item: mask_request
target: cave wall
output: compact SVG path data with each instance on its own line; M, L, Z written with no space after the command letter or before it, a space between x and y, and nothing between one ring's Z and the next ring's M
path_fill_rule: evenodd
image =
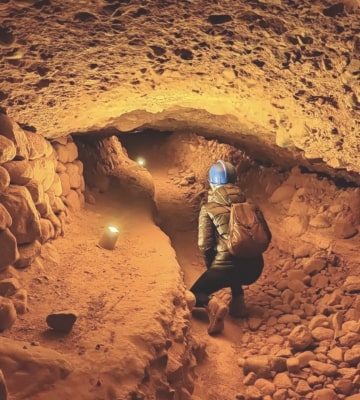
M48 138L109 128L124 132L143 128L192 130L196 133L221 136L245 146L248 150L279 163L306 162L318 169L327 169L359 182L359 55L360 51L359 22L360 7L359 0L327 0L295 2L291 0L251 1L176 2L159 0L148 2L143 0L75 2L68 0L8 0L1 4L0 46L1 78L0 104L14 120Z
M83 164L78 158L78 149L70 136L65 137L61 140L51 142L39 134L24 130L8 116L0 113L0 267L1 285L0 297L3 308L0 318L0 331L7 329L14 323L17 314L23 314L27 312L27 291L22 286L14 269L23 269L28 267L40 256L42 246L64 234L66 222L69 215L80 211L84 204L84 198L85 182L83 176Z
M142 198L141 206L145 205L153 212L154 183L148 171L129 158L116 137L94 140L87 147L82 141L77 145L71 136L50 140L33 132L27 132L3 113L1 117L0 154L0 389L0 399L5 400L11 397L18 399L63 398L65 392L61 381L66 380L67 392L85 399L92 389L87 367L77 365L74 356L34 341L29 342L25 332L32 329L36 312L36 293L27 293L30 285L34 291L33 282L49 281L47 274L50 268L58 268L60 263L66 264L66 259L61 259L56 247L51 243L66 234L67 227L75 216L83 212L84 203L95 201L93 193L116 191L123 197L131 196L132 204ZM121 397L142 399L154 394L158 399L173 397L189 399L194 388L193 378L196 362L194 351L201 359L202 349L191 336L189 311L185 300L183 280L172 248L165 262L162 253L157 263L163 262L161 276L161 289L151 295L151 312L145 307L144 325L137 323L128 330L123 328L124 320L118 327L120 339L111 358L105 351L103 359L96 346L91 346L97 354L92 362L102 384L100 389L107 398ZM79 313L72 310L58 311L57 305L53 303L51 315L42 315L52 333L60 335L57 342L62 343L61 335L68 336ZM151 218L142 218L140 228L154 231L152 235L156 243L164 248L171 248L167 236L160 231ZM141 271L144 281L155 282L159 277L159 273L151 263L144 263ZM24 330L18 328L15 334L11 330L17 319L27 313ZM139 313L137 303L132 300L131 307ZM93 332L84 332L82 336L94 338ZM147 251L137 236L137 244ZM57 290L57 280L50 290ZM38 320L36 329L42 329ZM48 296L41 301L49 302ZM69 315L73 318L70 324Z

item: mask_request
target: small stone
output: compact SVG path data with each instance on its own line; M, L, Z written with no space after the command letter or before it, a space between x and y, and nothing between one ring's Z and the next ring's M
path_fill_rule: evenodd
M343 285L343 290L348 292L351 293L360 292L360 277L358 276L348 276Z
M20 289L20 284L17 278L8 278L8 279L4 279L0 281L0 296L6 297L10 297L11 296L19 289Z
M277 373L286 371L287 369L287 359L282 357L273 357L270 362L271 368L271 370L277 372Z
M287 370L292 373L296 373L298 372L300 368L299 367L299 361L296 357L292 357L286 360Z
M289 339L290 346L295 350L302 351L300 350L305 350L312 342L312 336L310 330L304 325L297 325L290 334L288 339Z
M326 389L322 389L314 391L313 396L313 400L338 400L338 397L335 392L331 389L325 388Z
M323 315L315 315L310 321L308 326L310 330L312 330L318 327L329 327L330 323L328 317L327 317Z
M254 357L249 357L245 360L244 369L244 373L245 375L251 372L253 372L259 377L265 378L270 378L271 376L270 366L269 359L267 356L252 356Z
M355 344L352 348L346 351L345 352L344 357L344 361L351 365L352 366L356 366L360 361L360 342L359 344Z
M296 387L296 393L300 394L301 395L305 395L311 392L312 392L312 390L309 385L306 381L301 379L298 383Z
M334 331L331 329L322 327L318 327L314 329L311 332L313 338L318 341L328 340L332 340L334 337Z
M3 297L0 296L0 332L1 332L11 327L15 321L17 317L17 315L15 307L13 303L10 299Z
M336 363L339 363L343 361L343 351L342 349L338 347L334 347L328 351L327 355L330 360Z
M252 385L256 382L257 378L256 374L254 372L250 372L245 376L243 380L243 384L247 386Z
M273 395L273 400L288 400L289 398L287 389L278 389L280 390L276 390L276 391Z
M46 319L46 322L50 328L54 329L56 331L62 332L66 332L66 333L70 332L77 318L77 313L76 313L72 311L63 311L54 313L48 315Z
M275 385L271 382L265 379L261 378L259 379L257 379L254 385L259 391L260 392L262 396L269 395L271 396L275 391Z
M26 289L21 288L17 291L13 297L12 300L14 304L17 314L25 314L28 310L28 295Z
M313 352L309 351L304 351L306 352L301 353L298 355L297 356L299 363L299 367L302 368L309 366L309 362L312 360L316 360L316 356Z
M249 400L262 400L262 396L258 389L256 387L252 386L246 388L246 399Z
M285 372L277 374L274 378L273 381L273 382L277 390L278 389L282 389L280 388L288 389L293 387L293 384L289 376L286 372Z
M351 380L347 379L340 379L335 381L334 380L334 385L337 392L345 395L349 395L351 392L353 388L353 385Z
M337 368L335 365L327 363L320 362L315 360L313 360L308 362L314 374L319 375L330 376L334 376L337 372Z
M253 331L256 331L261 325L263 321L261 318L255 317L250 317L248 320L249 329Z

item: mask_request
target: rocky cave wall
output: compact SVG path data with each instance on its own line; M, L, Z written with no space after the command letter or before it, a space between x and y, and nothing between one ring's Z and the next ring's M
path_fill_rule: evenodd
M19 125L4 114L0 114L0 250L0 271L3 278L1 282L1 303L3 312L0 319L0 331L7 329L14 323L17 313L24 314L27 310L27 291L21 287L20 282L11 273L12 268L22 269L28 267L40 254L42 245L64 234L65 223L69 213L80 211L84 203L85 182L83 176L83 164L78 158L78 149L70 136L59 140L50 142L41 135L21 129ZM13 301L9 301L10 296Z
M253 196L263 192L282 213L286 209L286 218L277 226L291 229L290 240L277 239L276 246L286 254L294 254L299 238L308 244L316 237L316 248L341 254L347 246L338 241L333 245L334 234L345 242L357 235L359 202L357 189L346 189L327 185L315 175L302 175L300 170L289 168L300 165L359 186L360 88L360 4L359 0L295 2L288 0L234 2L229 0L219 2L123 1L114 0L85 2L46 0L6 0L0 4L0 106L7 115L1 113L0 221L2 254L0 265L3 270L13 263L23 268L38 254L39 246L63 233L65 215L70 209L79 210L84 200L83 167L70 135L97 132L120 134L150 128L161 131L191 132L235 144L243 149L254 159L278 164L271 180L264 167L255 168L251 159L239 166L244 187L253 187ZM12 321L17 312L26 311L26 292L17 281L4 285L14 299L11 303L3 299ZM105 191L111 169L103 165L96 173L97 185ZM191 145L208 147L215 155L217 147L197 139ZM358 260L355 254L346 263L357 271ZM144 173L140 179L151 192L151 181ZM227 148L226 157L236 160L236 152ZM10 191L14 193L9 207L3 206ZM329 193L329 201L323 205L323 195ZM134 165L133 176L140 176ZM205 171L204 162L197 171Z
M208 1L192 1L100 0L88 2L49 0L8 0L1 3L0 50L1 105L15 121L48 138L103 129L115 129L122 132L145 128L190 130L203 135L223 137L242 145L252 155L287 165L303 163L314 169L340 175L359 184L359 149L360 5L359 0L312 0L297 2L292 0Z

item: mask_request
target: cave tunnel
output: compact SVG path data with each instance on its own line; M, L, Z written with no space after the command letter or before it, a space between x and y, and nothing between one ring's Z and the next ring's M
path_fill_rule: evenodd
M360 232L360 84L360 0L276 0L222 1L129 0L3 0L0 7L0 400L359 400L360 384ZM235 166L237 188L262 209L272 234L261 277L243 288L247 314L238 319L227 313L222 331L216 335L208 335L209 320L206 309L194 307L188 290L207 268L198 246L199 213L210 197L209 168L219 159ZM213 296L222 304L231 304L230 288L223 288Z
M252 158L241 146L212 135L208 137L194 133L151 129L136 130L123 133L116 131L83 133L43 142L37 149L53 148L57 155L57 166L50 182L46 182L49 172L47 165L28 160L41 183L53 188L54 198L41 201L39 190L34 191L35 180L24 175L23 160L6 161L2 166L9 176L8 189L1 192L1 202L13 221L3 232L2 253L2 324L4 384L6 392L20 399L63 398L68 395L81 399L92 393L108 398L204 399L211 398L250 398L253 391L261 396L297 398L305 393L340 394L352 398L358 391L359 280L357 247L359 219L359 192L357 184L300 166ZM207 201L209 167L219 159L230 161L236 168L237 184L251 200L260 205L273 234L271 245L265 253L265 266L261 277L253 284L244 287L248 316L244 318L225 317L225 330L219 335L207 335L208 316L205 310L195 308L189 313L186 291L204 271L204 261L197 246L199 209ZM14 208L15 199L25 195L15 191L24 187L38 197L34 204L40 215L38 231L33 221L24 232L22 218L32 221L31 209ZM37 384L19 383L13 364L5 362L15 355L33 367L39 379ZM109 226L117 228L115 240L110 239L110 247L102 246ZM231 292L226 288L215 293L224 304L231 302ZM94 368L84 367L95 356ZM56 183L61 185L60 195L56 195ZM18 365L19 370L26 375L26 367ZM44 374L50 363L53 373ZM14 236L16 241L5 242ZM288 386L282 387L285 378Z

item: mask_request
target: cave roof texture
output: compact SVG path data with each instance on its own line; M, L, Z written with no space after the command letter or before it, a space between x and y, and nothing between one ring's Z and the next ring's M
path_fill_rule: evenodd
M42 0L1 0L0 5L0 107L23 127L51 139L72 134L82 134L97 131L123 133L146 129L193 132L205 136L219 138L241 146L252 155L280 163L298 163L360 184L360 0L333 1L327 0Z

